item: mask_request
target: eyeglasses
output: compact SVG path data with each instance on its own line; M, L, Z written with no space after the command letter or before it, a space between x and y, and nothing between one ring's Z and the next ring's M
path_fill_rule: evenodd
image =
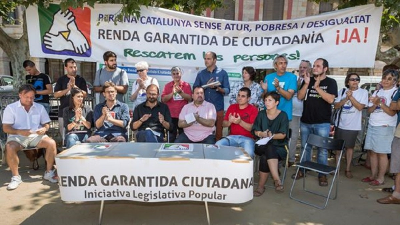
M143 72L144 70L145 69L141 69L137 70L137 72Z
M359 82L360 80L360 78L350 78L349 81L355 81Z

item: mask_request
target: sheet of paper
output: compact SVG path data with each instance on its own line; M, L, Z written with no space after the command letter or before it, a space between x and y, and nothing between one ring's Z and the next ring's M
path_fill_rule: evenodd
M167 143L162 145L161 146L159 150L162 151L193 151L193 144L182 144L176 143L178 144L171 144Z
M185 119L188 125L189 124L193 122L196 121L196 120L193 113L190 113L185 115Z
M273 135L271 137L267 137L260 139L256 142L256 144L261 145L265 145L272 139Z
M152 131L152 133L156 136L160 137L161 133L158 132L153 130L152 129L148 127L148 128L145 129L148 130Z
M222 84L218 81L215 81L217 82L213 82L208 84L203 85L202 88L205 88L203 89L213 86L219 86Z

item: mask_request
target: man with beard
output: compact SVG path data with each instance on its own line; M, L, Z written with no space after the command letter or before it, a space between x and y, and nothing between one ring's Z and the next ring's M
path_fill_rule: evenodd
M216 112L214 105L204 100L204 89L198 86L194 88L192 96L193 102L189 103L183 107L179 116L178 126L184 130L184 132L178 136L174 143L198 143L215 144L215 136L213 133L215 129L215 122L217 117Z
M319 58L315 60L312 71L315 77L310 77L310 73L306 73L301 87L298 93L298 99L303 100L303 110L300 124L301 138L301 150L306 151L304 160L311 161L311 147L309 144L306 150L304 148L309 135L310 134L314 134L325 137L329 137L330 127L330 121L332 110L332 104L337 96L337 84L334 79L327 77L326 73L328 72L329 66L328 61L322 58ZM321 164L328 165L328 160L327 162L328 154L327 149L318 148L317 162ZM320 174L318 176L320 186L328 186L327 176ZM299 179L304 177L303 171L299 171L298 176L292 178Z
M71 90L73 88L78 88L82 90L84 97L87 95L87 85L85 79L77 74L77 66L75 60L71 58L67 58L64 62L65 70L67 74L59 78L54 89L54 98L60 98L60 103L58 113L59 130L63 140L65 135L64 131L63 116L63 109L69 106Z
M103 94L106 100L105 102L102 102L97 105L94 110L94 118L96 129L95 135L91 136L85 141L89 143L106 142L125 142L128 140L126 126L128 125L130 118L129 113L129 109L128 105L116 99L117 91L116 85L111 82L105 82L104 86L102 86L103 90Z
M229 94L230 90L230 86L227 72L216 65L217 60L217 56L215 52L209 51L204 56L204 61L206 68L202 70L198 73L195 81L192 87L198 87L208 85L204 89L205 100L213 104L217 112L216 125L216 133L215 131L216 140L220 140L222 137L222 125L224 117L224 96ZM210 85L215 82L221 83L219 84Z
M115 53L111 51L108 51L103 54L103 56L105 67L100 69L96 73L94 83L94 91L99 93L104 91L102 87L106 82L112 82L116 85L115 87L117 91L117 100L121 102L125 102L124 96L127 92L128 88L128 77L126 71L119 68L117 68L117 57ZM100 94L100 103L104 101L104 96Z
M169 109L167 105L163 103L158 101L159 93L159 87L155 84L150 84L146 89L146 93L147 99L146 101L136 106L133 113L133 117L130 126L132 130L138 130L136 137L136 142L163 142L163 138L165 133L164 129L171 131L173 127Z

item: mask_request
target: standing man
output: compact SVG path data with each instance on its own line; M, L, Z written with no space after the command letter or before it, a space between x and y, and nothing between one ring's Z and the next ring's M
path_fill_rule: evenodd
M102 86L103 90L103 94L106 100L105 102L102 102L97 105L94 110L94 119L97 130L94 135L89 138L85 141L89 143L106 142L126 142L128 139L126 126L127 127L130 119L129 112L129 108L127 104L123 103L116 99L117 91L116 85L111 82L105 82L104 86Z
M274 68L276 72L267 75L261 85L265 92L276 91L280 96L279 104L277 108L285 112L288 116L289 121L293 120L292 119L292 109L293 105L292 103L292 99L297 89L296 75L292 73L286 71L288 63L287 57L283 55L279 55L274 59L273 64Z
M7 106L3 114L3 131L9 135L6 142L6 154L7 162L11 171L12 175L11 181L7 187L8 190L14 190L23 182L18 171L19 160L17 152L24 148L45 148L46 170L43 178L53 183L57 183L58 182L53 169L56 153L56 142L45 134L49 128L50 119L48 114L42 105L34 102L36 89L30 84L24 84L19 89L19 96L20 100Z
M312 156L311 153L311 147L309 144L305 150L304 148L309 135L310 134L314 134L325 137L329 137L330 127L330 121L332 110L332 105L337 95L337 82L333 79L326 76L329 66L328 61L322 58L318 58L314 63L313 68L313 77L310 77L310 74L306 73L302 86L298 93L298 98L303 101L303 109L300 126L301 134L301 150L305 151L305 160L310 161ZM327 165L328 163L327 159L328 155L327 149L318 148L317 162L321 164ZM320 174L318 176L320 186L328 186L327 176ZM304 177L303 171L299 171L298 176L293 178L298 179Z
M220 85L212 85L204 88L205 100L213 104L217 112L216 127L216 140L220 140L222 137L222 124L224 116L224 96L229 94L230 88L227 71L221 69L216 66L217 58L216 53L210 51L205 54L204 59L206 68L198 73L195 81L192 88L198 87L215 82L220 82Z
M49 94L53 94L53 91L50 78L47 74L42 73L36 68L35 63L30 60L26 60L23 62L23 66L28 74L25 78L27 83L30 84L36 89L35 102L40 104L43 105L49 115L50 109L49 98Z
M233 104L228 107L223 123L223 127L230 127L230 134L226 137L223 138L216 143L218 145L231 146L240 147L244 149L250 156L250 157L254 158L254 149L255 147L254 138L251 132L252 127L255 119L258 113L258 109L253 105L249 103L251 97L251 93L250 89L246 87L242 87L239 91L237 97L237 104Z
M174 143L196 143L215 144L215 135L212 133L215 131L216 111L214 105L204 100L204 89L201 87L194 87L192 96L193 102L189 103L183 107L179 115L178 126L185 131L178 136Z
M116 85L115 87L117 91L117 100L121 102L125 103L124 95L127 93L129 83L128 78L126 71L119 68L117 68L117 57L115 53L111 51L108 51L103 54L103 58L105 67L100 69L96 72L94 84L94 91L99 93L104 91L102 87L106 82L112 82ZM100 94L100 98L99 102L101 103L105 101L104 95Z
M147 87L146 92L147 100L144 102L136 106L133 115L132 121L130 126L132 130L138 130L136 137L136 142L163 142L163 138L165 134L164 129L171 131L173 128L172 121L169 109L167 105L163 103L158 101L159 93L159 87L155 84L151 84Z
M295 157L297 146L297 142L300 132L300 119L302 115L303 109L303 101L298 99L297 94L298 93L295 93L292 100L293 109L292 110L292 119L289 123L289 128L290 128L292 132L291 139L289 147L289 159L288 164L289 166L293 165L295 161ZM299 90L306 74L306 73L310 74L311 70L311 65L310 61L306 60L301 60L301 62L299 66L299 75L297 78L297 83L296 81L297 89Z
M78 88L82 90L85 98L87 95L87 85L85 79L77 74L77 66L75 60L71 58L67 58L64 62L64 67L66 74L58 79L56 85L54 89L54 98L60 98L60 103L58 111L58 115L59 129L63 141L65 139L63 113L63 109L69 106L70 99L71 93L70 93L72 88Z

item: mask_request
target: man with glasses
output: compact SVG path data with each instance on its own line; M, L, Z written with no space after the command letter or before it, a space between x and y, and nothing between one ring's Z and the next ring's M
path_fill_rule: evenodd
M239 91L237 97L237 103L229 106L225 115L223 123L223 127L230 127L230 134L217 142L216 145L230 146L241 147L250 155L250 157L254 158L254 151L255 145L253 137L251 131L254 121L258 114L258 110L256 107L249 103L251 97L251 93L250 89L246 87L242 87Z
M93 86L94 86L94 92L100 93L103 92L103 85L107 82L112 82L116 85L115 87L117 91L117 99L121 102L125 102L124 96L127 92L129 83L128 78L126 71L117 67L117 56L113 51L108 51L103 54L103 58L105 67L97 70ZM100 94L99 102L101 103L105 101L104 95Z
M128 105L116 99L117 93L117 86L112 82L105 82L103 87L103 95L106 100L100 103L95 107L94 112L94 118L96 129L95 135L91 136L85 141L89 143L106 142L125 142L128 140L126 128L129 122L130 118L129 113L129 109Z
M130 126L132 130L138 130L136 137L136 142L162 142L165 134L164 130L172 131L173 127L169 109L167 105L163 103L158 101L159 94L159 90L158 86L154 84L150 84L146 89L147 100L141 104L137 105L133 113L133 117Z
M298 92L298 99L303 101L303 109L300 126L301 136L301 147L302 151L306 151L304 160L311 161L311 147L309 144L306 150L304 148L308 138L309 134L314 134L325 137L329 137L330 127L330 121L332 110L332 105L338 94L337 91L337 84L334 79L327 77L327 74L329 67L328 61L322 58L319 58L315 60L312 71L314 76L312 77L308 74L304 75L304 80L301 87ZM328 154L327 149L322 149L318 149L317 159L318 163L326 165L328 164ZM319 174L319 186L328 186L327 176ZM305 174L300 170L297 177L292 178L298 179L303 178Z
M303 101L298 99L297 97L297 93L295 93L293 97L292 104L293 107L292 112L292 119L289 123L289 127L292 131L292 133L289 151L289 166L293 165L295 161L295 155L297 147L297 142L300 132L300 120L303 110ZM302 83L306 74L310 74L311 70L311 65L310 61L306 60L301 60L301 62L299 66L299 74L297 77L297 89L300 89Z
M142 61L135 64L136 70L138 75L138 79L132 84L132 88L131 92L130 99L133 103L133 107L132 110L134 111L135 107L144 102L147 100L146 91L147 87L151 84L155 84L159 89L159 85L158 80L154 78L147 75L149 67L148 63L144 61Z

